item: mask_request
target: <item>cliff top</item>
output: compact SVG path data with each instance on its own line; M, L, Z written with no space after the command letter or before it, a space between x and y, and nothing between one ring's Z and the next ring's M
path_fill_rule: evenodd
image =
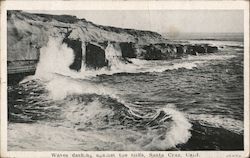
M81 19L77 18L76 16L68 15L57 15L45 14L29 13L24 11L18 10L12 10L7 12L8 17L7 15L8 20L10 20L13 14L19 19L22 20L38 21L44 23L51 23L56 21L60 23L60 24L73 25L79 25L82 27L87 28L91 27L97 29L95 30L100 30L114 33L119 34L126 34L136 37L134 38L139 38L143 36L147 36L148 38L152 38L156 40L156 41L161 40L166 40L163 36L156 32L144 30L140 30L125 28L121 28L109 26L99 25L96 24L83 18ZM153 42L151 43L156 43L154 42Z

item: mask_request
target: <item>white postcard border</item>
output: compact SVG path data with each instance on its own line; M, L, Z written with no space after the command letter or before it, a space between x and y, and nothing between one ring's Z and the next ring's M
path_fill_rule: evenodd
M197 154L198 152L199 157L210 158L216 158L249 157L249 81L249 2L245 1L2 1L1 4L1 92L1 157L21 157L26 158L33 157L52 157L51 153L67 154L72 157L72 153L85 154L90 154L94 156L99 153L114 154L119 157L119 153L126 153L131 156L134 153L143 153L147 158L150 153L160 153L164 154L164 157L170 158L172 153L174 158L179 154L183 157L187 157L187 154ZM229 10L236 9L244 10L244 151L133 151L135 152L127 151L72 151L68 152L64 151L58 151L42 152L34 151L30 152L22 151L7 151L7 79L7 16L7 10L209 10Z

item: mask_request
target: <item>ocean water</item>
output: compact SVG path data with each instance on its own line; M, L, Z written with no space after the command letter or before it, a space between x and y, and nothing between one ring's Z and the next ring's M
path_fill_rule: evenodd
M113 60L109 69L89 70L83 66L80 72L74 72L68 68L73 59L72 50L64 45L57 39L50 39L48 46L41 49L41 57L35 75L27 77L18 84L8 85L8 150L21 151L84 150L82 151L128 150L243 150L244 130L243 126L244 114L243 70L244 48L243 42L238 40L189 40L185 42L196 43L204 42L219 46L219 52L205 55L191 56L169 61L150 61L135 59L131 59L132 64L121 63L115 56L116 52L112 47L108 47L109 60Z

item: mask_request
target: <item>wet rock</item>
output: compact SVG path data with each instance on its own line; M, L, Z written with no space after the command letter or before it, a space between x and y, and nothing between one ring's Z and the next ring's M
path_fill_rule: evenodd
M108 63L105 57L105 50L99 46L95 44L91 43L86 43L86 57L85 55L86 66L91 68L98 69L96 68L101 68L108 65Z
M131 42L127 43L129 42L122 42L121 41L120 46L122 52L122 56L125 58L136 58L136 52L134 46L135 45Z
M177 48L177 57L179 57L183 56L184 52L184 48L183 45L179 45L175 48Z
M166 59L166 55L168 54L164 53L163 52L159 47L159 44L157 49L157 45L150 44L150 45L143 46L143 50L144 50L141 55L143 59L148 60L161 60Z
M74 53L74 59L73 63L69 66L71 70L72 69L78 71L81 69L82 61L82 43L81 41L77 39L77 40L66 38L62 41L68 45L68 47L72 48Z
M193 49L195 53L203 54L206 53L206 50L204 46L202 45L194 45Z
M190 55L205 54L206 52L206 46L202 45L201 45L195 44L197 45L186 45L186 52L185 53Z
M193 55L197 55L197 52L196 54L195 49L193 45L188 45L187 47L186 54Z
M218 47L214 46L207 46L207 53L214 53L218 51Z
M157 44L143 45L139 45L139 46L135 44L137 52L136 50L136 53L138 58L149 60L168 60L173 59L180 58L187 55L195 55L209 53L213 53L218 51L218 48L214 46L211 46L207 44L180 44L172 43L174 44L162 43L155 43Z

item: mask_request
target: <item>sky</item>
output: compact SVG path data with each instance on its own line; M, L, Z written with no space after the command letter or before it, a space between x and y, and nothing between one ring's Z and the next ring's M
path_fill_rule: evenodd
M119 27L126 28L130 28L144 30L148 30L155 31L161 33L175 32L178 33L187 33L191 32L196 33L224 33L228 32L241 33L244 31L244 17L243 10L85 10L77 11L73 10L53 11L27 11L29 12L42 13L55 14L59 15L63 14L74 15L80 18L84 18L89 21L102 25Z

